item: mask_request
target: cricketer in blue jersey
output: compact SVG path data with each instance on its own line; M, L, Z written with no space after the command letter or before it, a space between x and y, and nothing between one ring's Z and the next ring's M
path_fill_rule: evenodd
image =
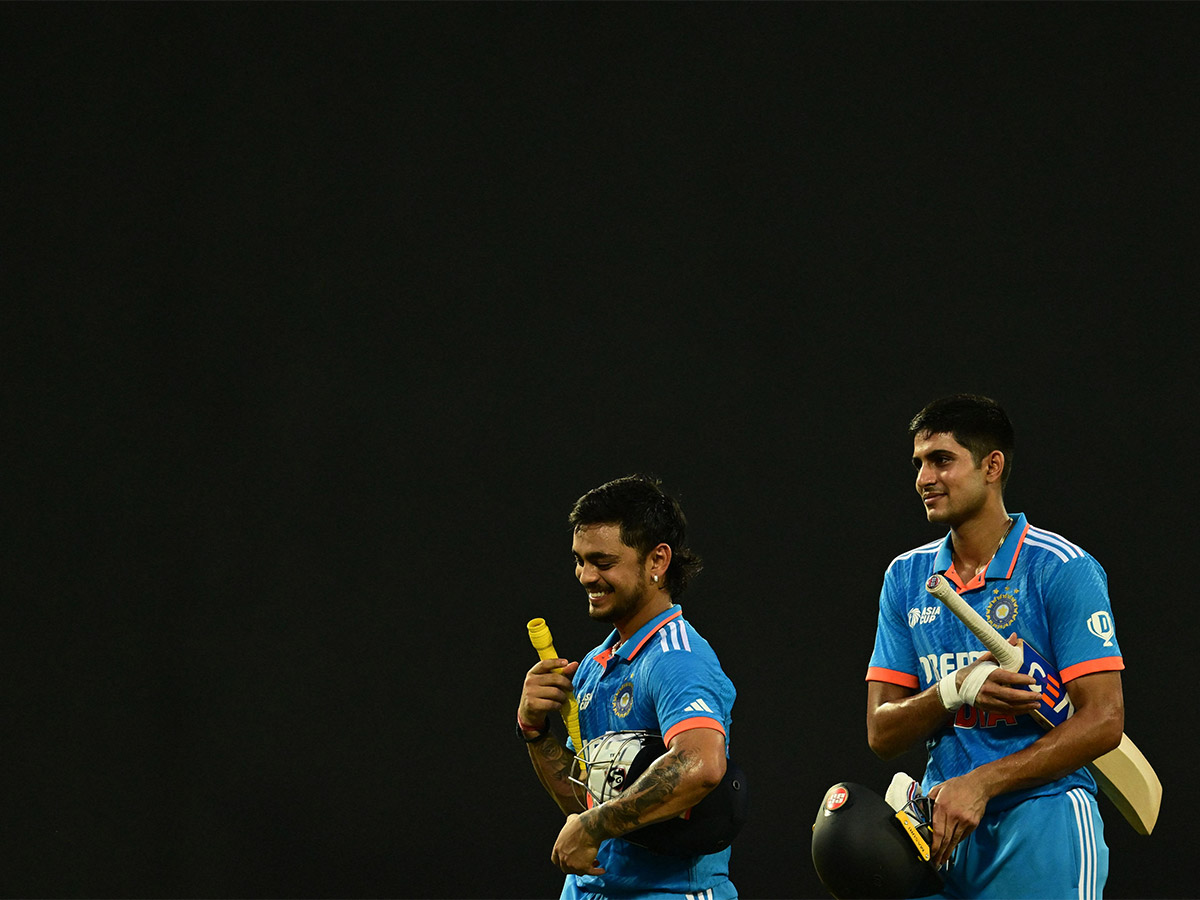
M550 857L566 875L562 898L697 898L728 900L738 895L729 875L730 849L688 857L652 851L622 838L644 826L685 816L719 784L725 773L735 690L708 642L683 617L682 608L674 602L700 565L685 544L686 521L678 505L656 482L643 476L631 476L603 485L580 498L571 515L576 576L585 589L591 618L614 626L608 638L579 661L541 660L526 676L516 719L540 780L567 816ZM548 729L547 714L560 709L572 688L579 705L582 740L587 744L609 732L650 731L660 735L667 750L637 779L608 801L595 805L573 779L575 747L563 743Z
M932 861L942 868L945 897L1100 897L1107 876L1108 858L1094 781L1085 764L1117 746L1123 729L1122 656L1116 637L1104 571L1094 558L1064 537L1029 524L1024 514L1010 515L1003 506L1003 489L1015 449L1011 423L995 401L972 395L956 395L930 404L910 422L917 487L929 521L951 527L948 536L900 555L887 567L881 592L875 645L868 669L868 738L873 751L887 760L923 741L929 754L922 787L934 799ZM1046 732L1028 714L1044 701L1026 688L1032 677L984 665L992 659L968 628L923 589L927 577L942 572L960 594L998 631L1027 640L1058 669L1074 712L1061 726Z

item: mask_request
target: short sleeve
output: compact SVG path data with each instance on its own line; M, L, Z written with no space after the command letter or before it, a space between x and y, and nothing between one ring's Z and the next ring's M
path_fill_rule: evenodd
M644 650L652 656L648 662L654 669L652 682L655 686L654 704L664 742L669 744L673 736L693 728L708 728L719 731L727 738L733 704L736 694L731 682L722 669L714 652L690 627L679 621L679 642L673 641L674 635L663 629L663 641L655 640Z
M917 671L918 663L911 639L911 631L902 611L892 598L894 580L889 573L885 578L880 594L875 644L869 663L866 680L893 683L916 690L920 684Z
M1108 591L1107 577L1103 569L1095 559L1085 554L1053 569L1042 589L1047 601L1047 616L1053 657L1065 682L1092 672L1120 670L1124 668Z

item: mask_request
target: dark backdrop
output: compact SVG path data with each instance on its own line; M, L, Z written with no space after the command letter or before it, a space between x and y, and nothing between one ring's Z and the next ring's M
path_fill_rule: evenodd
M755 784L756 809L733 854L733 875L745 898L823 897L809 860L809 829L826 786L845 779L883 787L898 768L921 775L920 754L883 764L865 746L863 682L882 571L895 554L935 537L912 491L905 421L930 398L959 389L989 393L1009 407L1020 439L1007 505L1088 548L1106 567L1126 663L1127 730L1158 767L1167 795L1156 834L1139 838L1103 800L1112 855L1109 897L1188 897L1193 753L1177 743L1190 730L1196 425L1196 6L1190 5L9 4L0 9L5 140L4 295L6 599L0 889L8 897L556 897L562 878L547 860L560 821L511 733L520 679L533 660L523 623L546 615L562 651L575 658L602 638L573 579L565 514L582 491L633 470L657 474L683 502L706 567L685 606L739 688L733 741Z

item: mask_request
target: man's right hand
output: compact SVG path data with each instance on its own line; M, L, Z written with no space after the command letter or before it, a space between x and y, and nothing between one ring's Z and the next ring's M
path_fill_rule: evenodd
M997 669L990 674L982 686L973 705L976 709L1002 715L1022 715L1038 710L1041 705L1041 694L1027 689L1031 685L1036 684L1036 680L1031 675L1001 669ZM997 662L991 652L985 652L970 666L961 671L966 672L980 662ZM1021 642L1014 632L1007 641L1015 646ZM965 674L959 676L957 683L961 687Z
M544 729L549 714L560 710L572 688L571 678L579 666L579 662L570 662L564 659L541 660L528 671L523 686L518 709L518 718L522 724L539 730ZM555 668L563 671L555 673Z

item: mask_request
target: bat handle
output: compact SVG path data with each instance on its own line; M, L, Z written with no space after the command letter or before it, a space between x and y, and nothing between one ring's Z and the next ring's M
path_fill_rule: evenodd
M998 631L994 628L954 590L949 581L939 574L934 574L926 581L926 590L940 601L974 633L981 642L993 655L1001 667L1010 671L1020 671L1024 655L1021 649L1008 643Z
M530 620L527 625L529 636L532 644L537 651L541 660L560 658L554 646L550 631L544 619L539 617ZM567 693L567 698L560 712L562 718L578 754L582 757L583 752L578 703L573 691ZM554 672L561 672L562 668L555 668Z

